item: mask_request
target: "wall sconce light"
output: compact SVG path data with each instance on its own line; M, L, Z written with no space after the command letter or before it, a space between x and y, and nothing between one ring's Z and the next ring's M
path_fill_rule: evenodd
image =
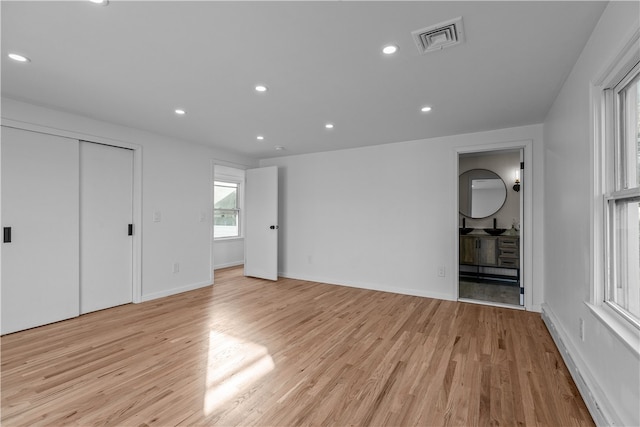
M513 186L513 190L517 192L521 191L520 190L520 173L519 169L516 169L514 172L515 183Z

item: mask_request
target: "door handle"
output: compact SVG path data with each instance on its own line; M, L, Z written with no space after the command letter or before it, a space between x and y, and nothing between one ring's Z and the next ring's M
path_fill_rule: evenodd
M3 243L11 243L11 227L4 227L3 230Z
M271 230L278 229L279 229L279 226L277 225L272 225L269 227Z
M134 228L133 229L133 224L128 224L128 236L133 236Z

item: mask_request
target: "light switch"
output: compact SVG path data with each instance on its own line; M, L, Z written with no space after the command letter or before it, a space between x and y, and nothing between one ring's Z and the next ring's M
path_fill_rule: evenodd
M160 222L161 220L161 212L159 211L154 211L153 216L153 222Z

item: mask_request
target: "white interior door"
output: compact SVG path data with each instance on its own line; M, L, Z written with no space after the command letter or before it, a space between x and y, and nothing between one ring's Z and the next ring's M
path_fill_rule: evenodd
M78 170L79 142L75 140L12 128L2 127L1 135L2 209L3 240L2 247L1 328L3 334L9 333L77 316L79 312L78 290L79 252L79 232L78 228L79 204L79 174Z
M129 223L133 234L133 150L81 141L80 146L80 310L81 314L132 302L132 273L133 239L129 234Z
M278 171L276 166L247 170L245 180L245 260L244 275L272 280L277 280L278 257Z

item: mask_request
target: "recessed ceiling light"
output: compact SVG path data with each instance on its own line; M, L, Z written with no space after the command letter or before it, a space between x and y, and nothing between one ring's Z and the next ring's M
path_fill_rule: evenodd
M334 128L334 124L330 123L326 123L328 124L325 124L325 128L328 129L332 129Z
M108 6L109 0L88 0L91 2L95 4L106 6L107 4Z
M398 51L398 47L395 45L388 45L384 47L383 46L382 52L387 55L390 55L395 53Z
M260 135L255 138L258 140L264 140L264 136Z
M15 53L10 53L9 52L8 57L15 61L20 62L30 62L30 60L28 57Z
M280 151L284 150L286 148L282 146L275 146L275 148L274 146L275 150Z
M421 108L421 112L428 112L432 110L432 107L428 106L425 106Z
M256 85L255 88L256 91L259 92L265 92L269 89L264 85Z
M182 109L176 109L175 112L177 115L185 115L186 113L186 111Z

